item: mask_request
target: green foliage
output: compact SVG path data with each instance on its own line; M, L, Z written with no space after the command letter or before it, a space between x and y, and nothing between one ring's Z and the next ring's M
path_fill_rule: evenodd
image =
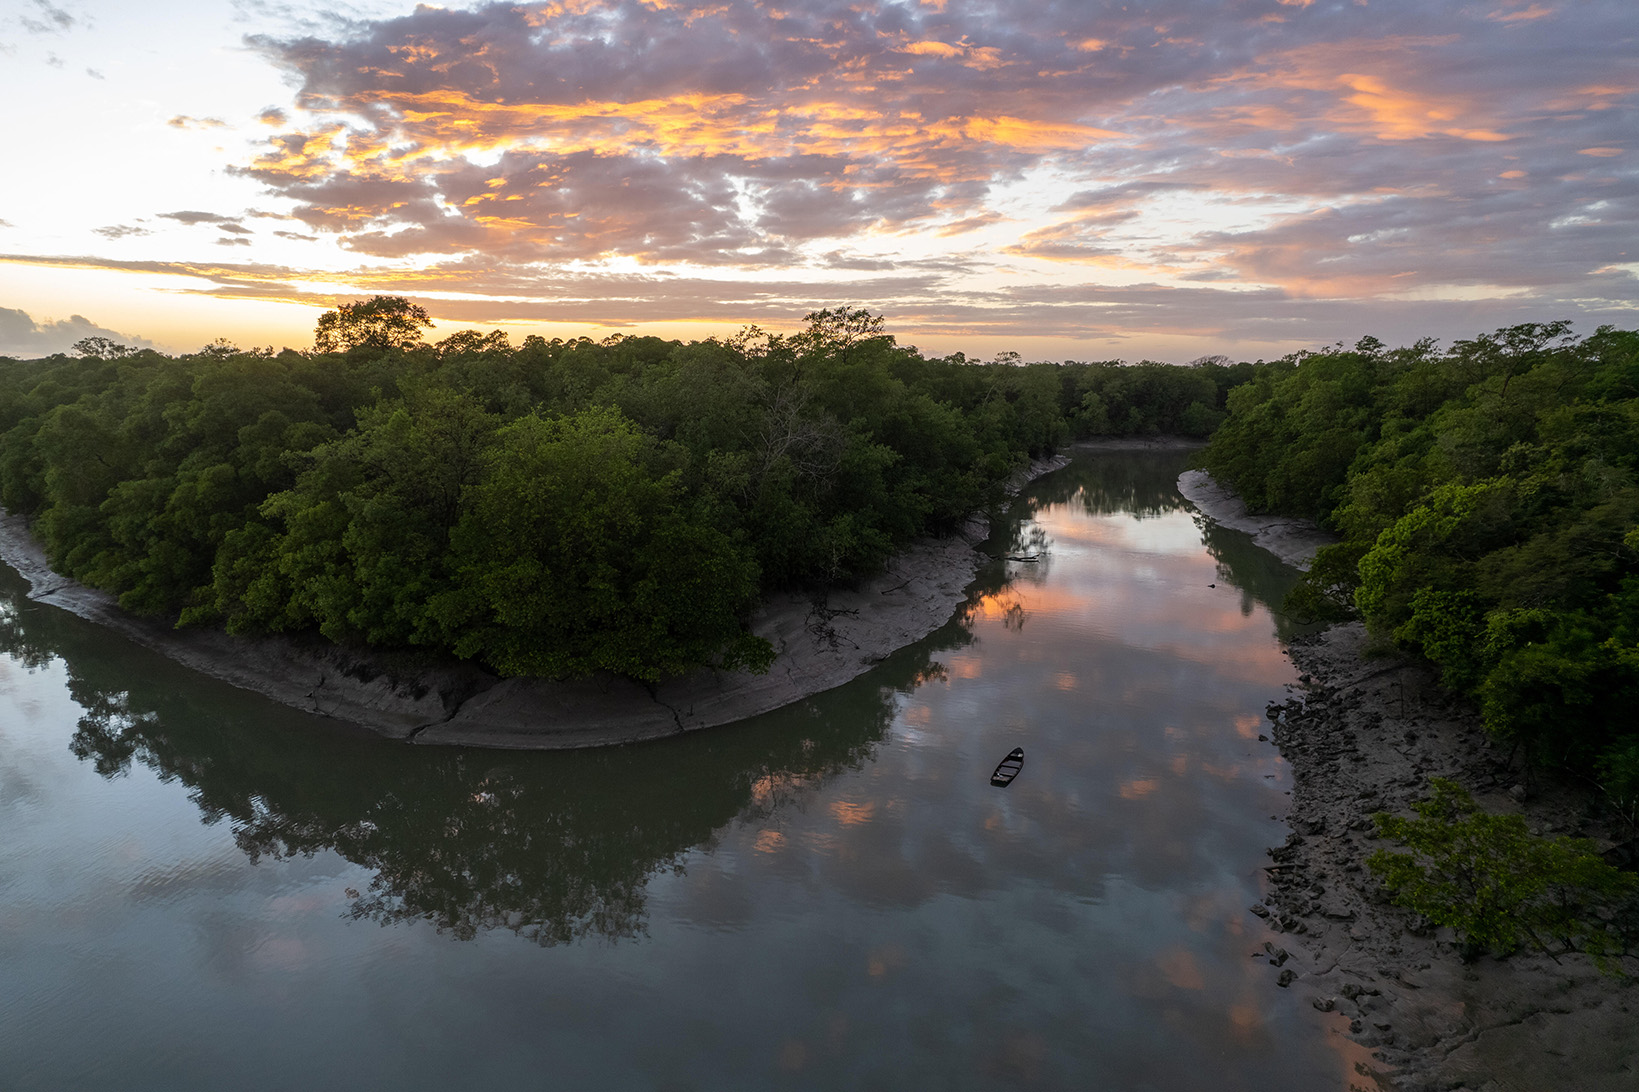
M1619 939L1600 921L1600 912L1609 912L1639 891L1639 877L1610 867L1587 840L1532 836L1519 815L1495 815L1483 812L1464 789L1447 779L1432 779L1433 797L1413 805L1416 819L1379 813L1374 818L1379 835L1401 844L1407 852L1379 850L1366 863L1393 894L1394 902L1454 930L1470 949L1512 953L1528 941L1546 952L1551 940L1568 949L1581 949L1603 960L1622 951Z
M1598 782L1616 815L1626 824L1630 832L1639 835L1639 739L1611 749L1602 756L1598 764Z
M503 673L578 674L606 669L649 681L702 664L766 666L771 650L744 626L759 597L775 589L818 589L867 577L915 537L956 531L971 512L1001 500L1004 482L1027 461L1079 436L1209 432L1224 413L1229 392L1257 369L1210 359L1191 366L1022 363L1014 353L986 363L927 358L894 342L881 317L857 306L819 310L790 338L749 328L734 338L685 344L650 337L556 340L466 330L425 346L426 312L399 296L345 303L318 320L316 353L241 351L220 340L181 358L90 343L80 353L0 368L0 501L30 518L58 570L115 594L131 610L239 633L315 631L334 641L424 647L474 658Z
M1359 581L1359 562L1365 551L1357 544L1345 542L1324 547L1317 551L1309 569L1287 595L1282 606L1283 612L1296 618L1314 622L1340 622L1358 617L1354 604Z
M87 337L76 342L71 350L76 356L107 360L131 355L138 350L104 337Z
M810 352L836 353L845 363L850 350L856 345L876 339L893 340L885 331L885 323L881 316L872 314L867 308L843 306L814 312L804 317L808 327L794 339L799 350Z
M766 669L773 653L764 641L743 635L738 617L750 606L757 588L757 567L725 534L703 521L690 521L682 503L681 472L664 470L666 451L615 411L606 408L559 419L523 418L501 429L467 514L453 534L458 587L433 602L458 654L478 655L505 674L580 675L603 669L654 682L708 660L721 648L729 665L748 663Z
M1391 351L1372 341L1262 366L1228 400L1229 415L1204 454L1203 465L1259 508L1322 519L1344 537L1294 593L1293 608L1316 617L1339 617L1344 593L1372 630L1437 665L1447 686L1480 702L1492 733L1520 747L1532 761L1590 774L1603 753L1616 753L1639 739L1630 710L1639 693L1639 334L1605 327L1578 343L1563 322L1518 325L1457 343L1441 354L1430 341ZM1352 555L1355 573L1341 570Z
M432 323L426 311L403 297L375 296L368 300L344 304L320 317L315 329L315 346L318 352L337 352L362 347L377 349L409 349L421 343L421 328L430 327Z

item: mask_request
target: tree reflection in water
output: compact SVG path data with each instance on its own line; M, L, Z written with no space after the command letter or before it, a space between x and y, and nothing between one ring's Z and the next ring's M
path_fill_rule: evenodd
M1137 472L1134 468L1154 465L1155 453L1114 451L1076 460L1070 467L1036 482L1020 497L1025 511L1056 505L1078 505L1091 515L1124 515L1142 521L1188 512L1218 567L1219 581L1239 589L1242 596L1241 613L1248 616L1260 603L1274 616L1278 638L1284 641L1322 627L1283 614L1280 608L1298 573L1255 544L1249 534L1224 527L1202 515L1180 495L1171 476ZM1009 554L1040 554L1040 562L1015 575L1023 582L1044 583L1051 564L1051 544L1045 532L1028 520L1016 521Z
M939 633L878 665L869 682L749 723L670 741L592 751L530 753L420 748L353 733L200 678L63 612L27 601L24 582L10 568L0 568L0 649L32 670L62 660L71 695L83 710L70 749L105 778L121 777L136 763L187 785L206 823L230 822L238 846L252 859L291 859L331 851L375 873L366 890L349 890L349 916L386 925L420 919L459 939L502 928L546 946L593 938L619 941L646 934L646 886L656 874L682 870L685 855L738 817L757 820L842 770L865 764L893 721L894 695L944 671L934 656L972 641L967 616L982 597L999 591L1006 578L997 566L974 590L967 607Z

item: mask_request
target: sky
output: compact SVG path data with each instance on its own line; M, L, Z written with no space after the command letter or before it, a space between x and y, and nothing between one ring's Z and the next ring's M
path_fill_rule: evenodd
M442 7L378 0L170 0L154 7L107 0L0 0L0 91L11 104L0 190L0 354L28 357L64 350L86 335L185 353L213 341L307 348L322 311L372 294L405 295L430 311L435 340L465 328L557 337L651 334L689 339L731 334L747 324L788 333L816 309L850 304L880 313L901 344L984 359L1007 350L1035 360L1258 358L1373 336L1391 345L1469 337L1518 322L1572 319L1576 333L1639 325L1639 8L1630 0L1166 0L1148 5L1069 0L586 0Z

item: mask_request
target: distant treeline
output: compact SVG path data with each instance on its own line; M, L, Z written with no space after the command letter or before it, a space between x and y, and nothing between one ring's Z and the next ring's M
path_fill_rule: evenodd
M1440 668L1446 684L1479 700L1489 730L1541 762L1593 777L1632 823L1639 815L1639 482L1639 333L1606 327L1578 342L1563 323L1517 325L1437 351L1429 341L1391 351L1369 337L1352 350L1302 354L1258 371L1255 381L1230 393L1228 418L1207 449L1204 465L1257 509L1314 517L1338 531L1344 541L1323 551L1291 605L1312 614L1362 615L1374 633L1426 657Z
M431 347L420 342L426 314L398 297L378 297L331 311L318 323L316 352L241 350L222 342L178 358L89 338L70 356L0 363L0 501L28 518L57 571L116 594L128 610L241 632L318 631L334 641L432 648L483 662L502 674L577 675L604 669L651 681L705 663L766 665L772 650L744 628L751 607L772 588L825 587L870 574L913 537L952 532L970 512L999 500L1003 483L1029 459L1079 437L1168 433L1207 436L1223 418L1228 391L1256 374L1254 365L1048 364L927 358L898 344L866 310L818 311L797 336L768 336L751 327L733 339L686 343L641 336L523 342L466 330Z

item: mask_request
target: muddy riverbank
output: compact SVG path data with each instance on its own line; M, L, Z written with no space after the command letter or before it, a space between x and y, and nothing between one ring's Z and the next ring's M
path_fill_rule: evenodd
M1336 537L1306 520L1274 516L1261 516L1250 513L1240 497L1218 483L1205 470L1190 470L1179 476L1178 489L1189 501L1220 525L1251 534L1255 543L1294 567L1306 571L1317 550L1336 541Z
M1535 833L1583 837L1607 848L1619 835L1591 816L1583 791L1541 778L1528 779L1502 748L1493 746L1471 705L1447 697L1428 668L1401 657L1366 659L1367 634L1356 622L1292 643L1290 655L1306 680L1302 692L1275 711L1274 737L1293 769L1292 839L1275 851L1270 893L1258 911L1280 935L1273 942L1291 954L1279 973L1292 972L1288 985L1349 1018L1356 1038L1374 1048L1401 1092L1455 1089L1492 1092L1615 1092L1639 1085L1639 987L1601 974L1588 956L1521 951L1504 959L1487 956L1465 963L1450 931L1423 928L1419 918L1389 903L1362 862L1379 847L1370 816L1379 811L1408 814L1411 803L1427 797L1430 777L1450 778L1466 787L1487 811L1521 813Z
M1444 693L1427 666L1398 655L1370 656L1364 626L1351 622L1293 642L1288 650L1302 682L1287 702L1271 708L1270 740L1292 766L1291 837L1272 851L1267 896L1250 909L1271 931L1254 955L1266 960L1277 985L1302 992L1316 1008L1347 1018L1352 1037L1372 1048L1380 1068L1360 1075L1361 1088L1487 1092L1624 1092L1639 1084L1639 987L1602 975L1587 956L1528 952L1464 962L1450 930L1428 929L1418 917L1389 903L1363 862L1380 846L1370 816L1378 812L1409 814L1410 804L1427 796L1429 778L1442 777L1461 783L1489 811L1522 813L1536 833L1576 835L1608 846L1620 836L1591 817L1584 792L1531 778L1490 742L1473 707ZM1213 519L1224 492L1197 479L1186 494ZM1301 530L1280 519L1259 538L1288 548L1305 540ZM1247 515L1230 507L1228 524L1258 535Z

